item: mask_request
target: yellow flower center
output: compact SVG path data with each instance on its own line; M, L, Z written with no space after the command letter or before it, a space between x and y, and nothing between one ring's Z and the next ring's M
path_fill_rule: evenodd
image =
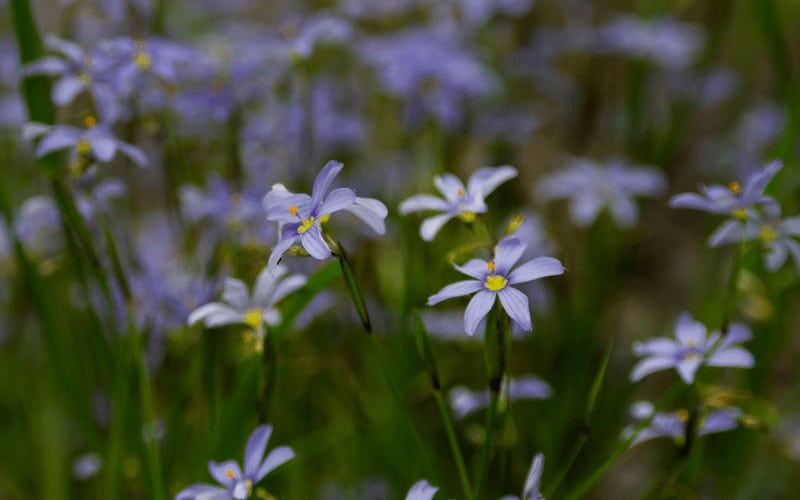
M85 84L85 85L90 83L91 82L91 78L87 73L83 72L82 72L77 75L77 77L81 83Z
M746 219L747 215L747 209L745 208L738 208L731 211L732 215L737 219L742 220Z
M86 155L91 152L92 148L90 143L84 138L80 138L76 145L76 149L79 155Z
M687 342L687 346L690 347L694 347L695 345L695 344L694 340L688 340Z
M244 317L244 323L248 325L252 329L257 331L261 329L263 320L262 311L260 308L253 308L245 312Z
M475 212L465 212L461 214L460 213L459 218L466 223L470 223L475 221L477 216Z
M233 479L235 475L233 471L231 469L227 469L225 470L225 474L229 479Z
M143 50L143 46L140 46L135 55L133 60L136 65L141 69L146 70L150 68L151 64L151 60L149 55Z
M296 206L292 205L289 208L289 213L293 216L297 215L298 212L298 208Z
M457 196L462 197L464 196L465 192L463 189L458 189L457 192Z
M309 230L313 225L315 221L315 217L312 216L310 217L302 220L301 224L300 225L297 230L299 234L303 234Z
M759 236L762 241L767 243L775 241L779 235L777 231L773 227L769 226L762 226L760 231Z
M507 286L508 280L501 275L492 275L487 277L484 284L485 288L491 291L497 292L503 289Z
M97 120L94 116L90 115L88 115L83 118L83 122L84 126L88 128L92 128L96 126L97 124Z
M691 360L698 359L699 357L699 355L695 352L691 352L684 355L684 360Z
M737 182L732 182L729 184L729 188L732 193L737 194L741 192L741 185Z

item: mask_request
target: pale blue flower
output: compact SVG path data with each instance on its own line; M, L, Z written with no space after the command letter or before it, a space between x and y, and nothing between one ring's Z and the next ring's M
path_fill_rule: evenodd
M673 412L659 412L654 414L655 410L653 403L640 401L631 406L631 414L638 422L652 417L650 423L638 433L631 443L631 447L642 442L659 437L669 437L680 444L684 442L686 435L686 426L689 416L688 411L684 410ZM733 407L725 407L708 411L707 409L699 416L697 435L702 436L734 429L738 426L738 420L743 414L740 409ZM635 426L628 426L623 430L622 439L628 439L635 431Z
M505 496L500 499L503 500L545 500L545 498L540 491L541 485L541 476L543 472L544 462L544 456L542 453L538 453L534 458L529 469L524 486L522 497L512 496Z
M440 488L435 487L423 479L413 485L404 500L432 500Z
M759 209L769 217L780 216L780 208L776 200L770 196L764 194L765 188L782 167L782 161L773 161L764 167L751 173L743 185L733 181L729 186L715 185L700 187L701 194L693 193L683 193L673 196L670 201L670 206L674 208L686 208L699 210L731 217L716 229L709 238L709 244L713 247L722 244L724 240L728 240L731 234L737 232L741 233L744 228L746 220L756 218L759 214Z
M23 137L28 140L40 138L36 146L36 157L42 157L53 152L68 149L70 153L71 164L95 160L103 162L110 162L119 152L141 167L147 166L147 159L144 152L139 148L118 139L113 133L108 124L98 124L91 116L85 120L87 128L80 128L64 125L48 125L32 122L25 125L23 129Z
M504 378L502 387L500 391L501 398L505 399L507 393L509 402L524 399L544 399L549 397L552 392L550 385L538 377L530 375L518 379ZM491 396L488 390L475 392L463 386L456 386L449 391L448 397L456 419L461 419L472 413L489 405Z
M800 272L800 244L795 238L800 237L800 216L781 218L779 211L776 216L766 218L757 214L742 223L735 220L728 221L717 231L712 246L718 246L743 241L758 240L766 252L764 256L765 266L769 271L773 272L781 268L785 263L789 255L791 255L799 272Z
M733 367L748 368L754 365L754 356L745 349L734 345L750 340L752 335L749 329L744 325L737 323L729 324L724 336L720 331L714 331L708 337L706 327L700 323L693 320L689 313L683 313L677 320L675 328L675 340L661 337L634 344L633 349L636 356L645 358L634 367L629 378L635 382L654 372L674 367L685 383L692 384L696 373L700 366Z
M498 296L504 309L515 323L524 330L533 331L527 296L510 285L524 283L545 277L563 274L565 270L560 261L550 257L540 257L529 261L511 270L526 249L527 245L515 237L509 237L502 240L495 248L494 258L488 262L481 259L473 259L461 266L455 265L455 269L475 279L460 281L449 285L428 298L428 305L431 306L448 299L476 293L467 306L464 316L465 330L468 335L473 335L478 324L487 314Z
M272 425L261 425L252 433L247 442L244 458L244 472L235 461L229 460L219 464L213 461L209 461L208 468L211 475L222 487L205 484L194 484L184 489L176 495L175 500L224 500L228 499L241 500L247 499L252 492L254 486L264 478L271 471L295 457L295 453L290 447L282 446L274 449L264 458L268 441L272 432Z
M621 160L612 160L603 165L588 159L577 158L569 161L567 166L544 178L536 187L536 194L543 201L566 198L570 200L570 216L574 223L583 227L593 223L604 208L608 208L613 219L620 227L627 228L632 227L637 221L639 212L633 197L643 196L656 197L666 189L666 182L663 174L654 167L632 166Z
M486 213L488 208L484 200L486 196L493 192L499 185L517 176L517 170L510 166L493 167L487 167L477 170L470 178L465 188L461 180L449 173L434 177L434 183L436 187L444 197L443 199L430 195L415 195L403 201L399 207L399 212L404 215L413 212L424 210L440 211L444 213L423 220L419 233L424 241L431 241L446 222L453 218L458 217L467 222L472 222L477 214Z
M206 304L196 309L188 316L187 323L192 325L200 321L207 327L211 328L233 324L243 324L251 328L259 337L263 336L263 325L277 325L281 319L280 313L275 306L278 302L304 285L307 281L307 277L297 274L290 275L288 270L283 266L277 266L274 271L266 267L258 274L251 296L245 283L232 277L225 280L222 298L223 302L214 302Z
M361 219L377 232L382 233L385 229L383 222L388 212L384 204L378 200L369 198L359 198L351 188L337 188L328 193L333 180L343 167L341 162L329 161L315 179L311 195L290 193L283 185L275 185L263 198L263 207L267 215L267 219L281 223L281 233L279 242L273 249L268 261L268 269L274 269L285 252L297 242L314 258L322 260L332 256L332 251L324 237L321 225L333 213L344 210L352 213Z

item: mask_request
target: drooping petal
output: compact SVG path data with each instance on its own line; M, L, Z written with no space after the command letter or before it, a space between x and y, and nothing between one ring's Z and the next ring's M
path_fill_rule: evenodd
M315 179L312 190L312 205L315 207L319 206L324 198L333 181L343 167L342 163L335 161L328 161Z
M442 174L444 175L434 177L434 184L447 201L451 203L455 203L461 195L466 192L462 181L455 176L449 173Z
M72 75L66 75L58 80L54 85L52 91L52 98L54 103L58 106L64 106L72 102L75 97L81 90L85 88L85 83L77 77Z
M748 326L739 323L733 323L728 326L725 336L719 346L720 349L734 344L749 341L752 337L752 333Z
M242 320L242 315L225 304L217 303L208 303L196 309L187 317L187 325L193 325L202 320L206 326L212 328L225 325L240 323Z
M754 366L754 358L752 354L744 348L738 347L727 347L716 351L707 359L706 364L709 366L714 366L721 367L725 366L747 368Z
M712 211L712 203L707 198L695 193L682 193L672 197L669 202L669 206L673 208L685 208L706 211Z
M355 201L356 197L355 192L349 188L337 188L330 193L318 207L314 215L317 217L333 213L351 206Z
M636 356L673 356L680 347L674 340L666 338L660 337L658 338L654 338L640 343L638 342L633 344L633 351Z
M44 43L47 48L60 53L67 57L72 63L82 63L85 53L82 47L78 44L72 41L64 39L51 35L46 35L44 39Z
M630 375L630 379L632 382L636 382L640 380L644 377L654 372L670 368L676 365L672 358L652 357L641 360L641 361L635 365Z
M780 242L777 241L772 243L768 246L769 250L765 255L765 266L769 271L774 272L783 266L788 256L788 248Z
M144 152L139 148L124 142L118 142L117 147L123 154L136 164L141 167L145 167L147 164L147 158Z
M232 278L226 278L224 284L222 299L226 302L231 305L237 310L244 311L249 305L250 300L248 288L242 281Z
M784 234L790 236L800 236L800 216L793 217L789 217L782 220L778 225L778 229L779 233Z
M248 440L245 448L244 465L244 475L249 478L253 477L258 473L266 448L268 442L272 432L272 426L268 425L261 425L254 430Z
M469 302L465 311L464 317L466 333L470 336L474 334L477 326L489 311L494 303L497 294L486 290L480 290Z
M733 429L738 426L738 420L742 415L742 411L737 408L721 408L711 412L703 419L702 424L698 430L698 435L704 435L721 432Z
M280 240L273 249L268 260L267 267L270 273L274 275L277 266L282 256L299 238L297 231L298 224L285 224L282 229Z
M508 275L510 269L519 259L527 248L527 244L523 242L517 237L511 236L503 239L495 246L494 253L494 262L497 274Z
M626 195L620 195L615 197L609 206L610 211L613 218L618 225L623 228L631 228L637 221L639 212L636 204L631 198Z
M182 490L176 495L175 500L227 500L231 498L230 494L226 488L204 484L194 484Z
M464 280L447 285L435 294L430 296L427 301L427 306L432 306L448 299L468 295L483 289L482 282L477 280Z
M330 248L323 238L319 227L318 227L316 223L300 236L300 242L304 249L314 258L320 260L324 260L332 256L332 253Z
M238 480L242 477L241 468L240 470L239 464L232 460L228 460L219 464L213 461L209 461L208 465L208 469L212 477L219 483L229 488Z
M508 278L511 285L515 284L528 282L534 280L550 276L563 275L565 270L561 262L557 259L549 257L540 257L531 260L521 265L515 269L509 274Z
M116 153L118 141L115 139L106 135L94 134L90 133L89 132L86 137L91 146L92 152L96 158L103 162L107 162L111 161Z
M439 488L433 486L425 480L423 479L413 485L404 500L432 500Z
M356 197L354 203L344 209L359 218L378 234L382 235L386 233L385 220L388 214L388 209L384 203L377 199L369 198Z
M294 458L296 453L288 446L282 446L274 449L269 453L262 463L252 481L256 483L265 477L269 473L281 465Z
M47 56L36 60L24 66L21 73L26 76L35 75L44 75L53 76L62 74L68 71L70 67L62 58L53 56Z
M439 231L443 225L455 216L455 214L445 213L424 220L420 227L420 235L424 241L431 241Z
M742 188L742 199L746 202L753 203L763 192L767 185L783 166L783 163L779 160L775 160L767 165L762 169L750 175Z
M532 331L532 325L528 299L525 294L518 290L507 286L507 287L497 292L504 309L515 323L521 328L526 331Z
M740 241L746 238L746 233L744 230L744 226L741 221L734 219L729 219L721 224L710 236L708 242L710 247L714 248L723 245Z
M403 201L399 206L398 210L401 215L423 210L430 210L447 211L450 209L450 205L443 199L431 195L423 194L419 194L411 197Z
M603 200L594 193L586 192L579 196L573 197L570 203L569 207L572 220L580 227L584 227L593 223L603 207Z
M484 260L475 258L468 261L462 266L456 265L454 264L455 269L462 273L482 281L488 272L488 263Z
M700 357L692 357L694 358L685 359L677 363L676 368L680 376L688 385L693 383L695 374L703 361Z
M50 128L50 133L42 138L37 145L36 152L37 157L42 157L52 152L68 148L74 147L78 141L80 136L79 132L71 127L57 127Z
M517 170L513 167L507 165L494 168L488 167L478 169L470 178L468 182L468 191L472 197L483 198L495 190L500 185L517 176L518 174Z

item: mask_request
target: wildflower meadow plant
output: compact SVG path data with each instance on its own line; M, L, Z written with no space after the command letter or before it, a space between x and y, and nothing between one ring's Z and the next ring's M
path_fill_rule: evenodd
M630 411L632 417L639 422L649 420L648 424L642 429L636 430L630 425L623 430L623 439L631 439L630 446L634 446L648 440L661 437L669 437L679 444L684 444L686 437L686 428L690 413L686 410L680 410L673 412L656 412L653 404L646 401L639 401L632 405ZM732 430L739 426L738 420L744 415L740 409L733 407L707 409L702 416L696 434L700 436Z
M205 484L194 484L184 489L176 495L175 500L231 499L236 500L243 500L250 498L255 486L265 478L272 471L295 457L294 451L289 446L282 446L274 449L264 456L268 442L272 433L272 425L261 425L255 429L248 439L244 455L244 465L243 469L233 460L217 463L211 460L208 464L209 473L221 486L216 486Z
M488 208L484 200L490 194L500 185L517 176L517 171L513 166L489 167L480 169L471 176L466 186L456 177L449 173L434 178L434 183L436 187L444 197L444 199L424 194L412 196L401 203L399 207L399 214L405 214L425 210L439 211L444 213L425 219L420 228L420 235L424 241L431 241L447 221L457 217L468 223L474 221L478 214L486 213Z
M480 321L484 318L498 297L504 310L518 326L527 331L533 330L527 296L511 286L547 277L564 274L565 269L559 260L549 257L537 257L511 270L528 246L517 238L509 237L496 244L493 260L472 259L462 266L453 265L458 271L473 278L472 280L460 281L447 286L428 298L427 305L432 306L448 299L474 294L467 307L464 316L464 325L467 335L473 335Z
M667 338L656 338L643 342L634 344L634 355L644 358L632 369L630 379L635 382L654 372L670 368L675 368L683 381L688 384L694 383L695 375L700 366L731 367L748 368L754 366L754 357L748 350L735 345L752 339L751 331L745 325L734 323L727 326L724 332L715 331L708 335L706 327L693 319L688 313L683 313L678 319L675 326L675 340Z

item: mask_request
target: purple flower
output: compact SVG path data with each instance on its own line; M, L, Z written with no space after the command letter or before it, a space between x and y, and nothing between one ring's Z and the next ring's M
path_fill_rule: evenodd
M549 385L541 379L535 376L525 376L518 379L505 378L500 393L503 398L507 393L509 401L515 401L521 399L544 399L549 397L552 391ZM448 396L456 418L461 419L474 412L489 405L490 399L490 394L488 390L474 392L463 386L456 386L450 390Z
M574 159L569 161L567 167L552 174L540 181L536 188L537 197L545 201L564 198L570 199L570 214L573 221L579 226L587 226L593 223L603 208L607 207L616 223L623 228L628 228L634 225L638 218L638 209L633 199L634 196L656 197L665 190L666 184L663 174L655 168L638 166L633 167L620 160L611 160L604 166L587 159Z
M384 229L382 222L388 212L384 204L378 200L369 198L359 198L351 188L338 188L328 193L331 184L343 167L342 163L330 160L320 172L314 182L311 195L290 193L281 185L275 185L265 196L262 204L268 220L280 222L281 226L279 242L273 249L268 261L268 269L274 270L282 256L297 241L314 258L324 260L332 255L332 251L324 237L321 224L329 219L330 215L341 210L349 211L363 220L375 230Z
M461 266L453 266L459 271L476 279L457 282L445 287L437 293L429 297L427 304L431 306L448 299L476 293L468 305L464 314L465 330L468 335L473 335L478 324L487 314L498 296L504 309L515 323L524 330L533 331L527 296L511 286L550 276L561 275L566 271L559 260L549 257L539 257L522 264L512 271L511 269L525 251L527 245L515 237L507 237L496 245L494 259L487 262L481 259L473 259Z
M756 215L740 224L738 220L727 221L715 234L712 246L718 246L743 241L759 240L766 251L765 256L765 267L770 271L774 272L783 266L790 254L793 258L800 273L800 244L795 238L800 237L800 216L781 218L779 213L775 216L767 218Z
M147 159L143 151L137 147L117 139L107 124L98 124L94 117L89 116L84 119L85 129L64 125L48 125L32 122L25 125L23 129L23 135L25 139L29 140L41 137L36 147L36 157L42 157L53 152L66 149L70 149L71 165L76 166L96 160L103 162L109 162L120 152L142 168L146 165Z
M692 384L697 371L702 365L722 367L722 366L748 368L754 365L753 355L745 349L734 345L750 340L752 335L749 329L744 325L736 323L730 324L724 336L717 330L707 337L707 330L705 326L693 320L689 313L684 313L678 318L675 328L675 340L661 337L634 344L633 349L636 356L645 358L634 367L629 378L635 382L649 374L664 369L675 368L682 379L688 384Z
M686 425L689 415L685 409L674 412L660 412L653 415L655 410L652 402L640 401L631 406L631 414L638 422L652 417L650 423L637 434L631 444L633 446L650 439L661 437L670 437L678 443L684 442L686 431ZM697 432L699 436L731 430L738 426L738 420L742 415L742 411L734 407L725 407L705 412L700 418ZM634 432L634 426L628 426L623 431L623 439L628 439Z
M434 177L434 184L444 197L444 199L429 195L415 195L403 201L399 207L399 211L402 215L422 210L432 210L445 212L424 220L420 228L420 234L423 240L431 241L446 222L455 217L459 217L466 222L473 222L477 214L487 212L488 208L484 200L487 195L491 193L501 184L517 176L517 170L510 166L503 166L495 168L487 167L477 170L470 178L466 187L458 178L449 173Z
M732 233L744 230L744 221L758 216L757 208L761 208L763 212L769 216L780 216L780 208L776 200L764 193L765 188L782 167L782 162L774 161L763 168L751 173L742 186L737 182L732 182L729 186L715 185L699 187L702 194L692 193L682 193L674 196L670 201L670 207L677 208L686 208L700 210L715 214L727 215L732 217L715 230L709 238L709 243L712 247L717 246L729 238Z
M423 479L413 485L404 500L432 500L440 488L431 485L428 481Z
M544 500L545 498L540 491L541 483L541 476L543 472L544 462L544 456L542 453L538 453L533 459L527 475L523 490L523 493L521 497L513 496L504 496L499 500Z
M205 484L194 484L184 489L176 495L175 500L197 500L210 499L221 500L228 499L243 500L249 497L255 484L262 480L271 471L295 457L294 451L285 445L274 449L264 458L266 447L272 431L272 425L261 425L255 429L249 438L246 446L244 458L244 472L240 469L239 464L231 459L220 464L209 460L208 467L211 476L224 487Z

